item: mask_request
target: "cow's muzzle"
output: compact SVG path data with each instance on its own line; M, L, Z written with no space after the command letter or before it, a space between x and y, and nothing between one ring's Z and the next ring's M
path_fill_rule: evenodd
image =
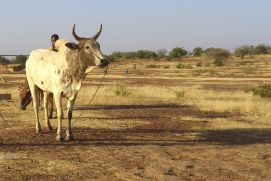
M109 62L107 59L101 59L101 63L100 63L99 67L103 68L107 66L108 66Z

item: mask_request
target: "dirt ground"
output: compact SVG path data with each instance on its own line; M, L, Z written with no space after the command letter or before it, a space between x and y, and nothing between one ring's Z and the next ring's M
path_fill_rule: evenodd
M74 124L73 129L76 141L59 143L55 141L56 131L56 119L51 120L54 129L50 132L45 129L42 118L43 133L39 135L35 134L35 125L34 114L31 106L24 111L19 110L18 103L18 97L14 90L24 79L23 75L13 76L5 75L8 84L1 83L2 90L12 90L13 99L9 101L0 101L0 108L1 113L12 129L1 120L0 125L0 180L76 180L80 179L87 180L271 180L271 128L248 128L226 129L212 129L211 122L217 118L226 118L236 122L246 122L240 114L226 112L204 111L192 105L166 103L162 104L150 104L124 105L120 104L108 105L81 105L80 101L76 103L74 121L82 111L86 111ZM164 80L153 78L140 79L123 77L121 81L128 82L132 85L153 84L166 84L170 85L191 84L192 80ZM198 83L205 84L205 88L217 90L229 88L231 86L225 86L226 80L218 81L194 81L194 85ZM240 82L233 82L233 90L244 88L252 82L257 83L257 79ZM87 79L83 86L90 86L101 80L97 78L94 83ZM108 78L104 85L117 81L116 78ZM68 122L64 118L64 123Z

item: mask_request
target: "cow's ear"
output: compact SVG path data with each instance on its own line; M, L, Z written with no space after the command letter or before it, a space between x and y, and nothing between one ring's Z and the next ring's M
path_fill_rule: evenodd
M78 49L81 47L77 44L69 42L70 43L67 43L64 45L70 49L74 49L72 50Z

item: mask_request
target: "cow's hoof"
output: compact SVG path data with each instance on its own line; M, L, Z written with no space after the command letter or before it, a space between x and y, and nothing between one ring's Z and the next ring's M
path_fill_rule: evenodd
M63 141L63 137L61 135L57 135L56 137L56 141L60 142Z
M67 135L65 139L67 141L74 141L74 135L72 134L68 135Z
M52 119L53 117L51 113L48 117L48 119Z

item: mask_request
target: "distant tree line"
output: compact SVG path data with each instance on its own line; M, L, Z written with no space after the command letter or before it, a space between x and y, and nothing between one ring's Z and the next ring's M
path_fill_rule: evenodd
M10 60L4 57L0 56L0 64L12 64L10 63L15 64L19 64L23 66L24 68L25 64L25 63L28 57L24 55L19 55L14 58L15 59Z
M181 47L175 47L169 52L165 49L161 49L157 51L143 50L134 51L126 52L114 52L108 56L109 61L114 62L112 61L135 59L153 59L157 60L162 59L173 60L176 58L181 58L187 56L193 56L195 57L206 56L215 60L219 61L227 59L231 55L243 58L244 56L249 55L271 54L271 45L266 45L261 44L256 46L250 45L244 45L239 47L235 49L233 53L225 49L212 47L210 48L204 49L200 47L195 48L190 52ZM28 56L21 55L17 55L14 59L10 60L4 57L0 57L0 64L8 64L13 63L20 64L24 66Z
M234 54L235 56L239 57L243 57L247 55L254 55L267 54L271 54L271 46L269 45L268 45L261 44L256 46L250 45L244 45L235 49Z

